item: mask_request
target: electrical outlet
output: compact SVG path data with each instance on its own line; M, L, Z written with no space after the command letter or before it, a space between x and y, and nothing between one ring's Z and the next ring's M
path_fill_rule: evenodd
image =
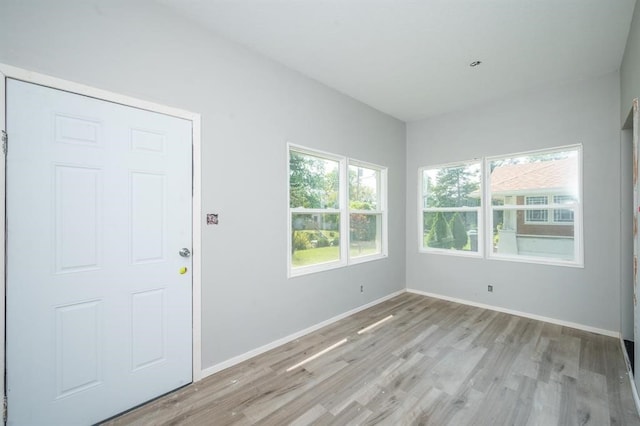
M362 284L360 287L360 292L363 293L364 291L364 287Z
M493 292L493 285L488 285L488 289L487 287L488 292Z

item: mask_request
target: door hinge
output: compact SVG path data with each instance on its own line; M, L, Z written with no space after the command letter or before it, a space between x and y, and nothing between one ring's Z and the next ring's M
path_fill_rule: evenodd
M8 135L7 134L3 129L1 135L2 150L5 155L7 154Z
M8 404L7 397L8 396L4 395L3 400L3 421L6 425L8 418Z

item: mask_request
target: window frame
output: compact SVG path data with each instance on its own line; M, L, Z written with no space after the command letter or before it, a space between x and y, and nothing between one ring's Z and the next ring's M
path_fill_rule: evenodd
M434 165L420 167L418 171L418 231L419 253L441 254L455 256L479 258L483 258L485 245L484 242L484 194L483 183L484 169L482 159L472 159L463 161ZM435 170L448 168L463 167L476 164L479 166L480 180L478 189L480 200L480 205L476 207L424 207L424 201L425 190L424 185L424 172L430 170ZM424 244L424 213L431 212L449 212L456 213L477 212L477 251L470 251L446 249L430 247Z
M418 197L418 249L420 253L468 257L528 263L584 268L583 175L583 147L581 143L563 146L499 155L487 156L477 159L440 164L423 166L418 168L418 183L417 187ZM481 168L480 183L480 204L478 208L478 252L467 252L459 250L443 249L426 247L424 243L424 213L430 211L475 211L474 207L450 208L424 208L424 171L438 169L462 166L479 163ZM546 196L547 204L539 204L507 205L493 205L491 187L491 162L500 159L556 153L557 152L576 151L576 163L577 184L576 199L571 202L556 202L556 197L561 197L567 195L563 193L547 193L543 191L531 194L532 197L539 196ZM573 235L574 255L572 260L566 260L548 257L517 254L513 255L493 253L493 247L494 211L516 211L547 210L547 221L527 221L525 213L525 224L532 225L573 226ZM573 221L555 221L555 213L564 210L573 211Z
M387 188L387 177L388 171L386 167L336 154L314 149L291 143L287 143L286 156L287 174L287 232L289 236L287 240L287 278L292 278L376 260L388 257ZM290 157L292 151L301 154L337 162L339 168L338 175L339 179L338 192L338 208L315 208L291 207L290 168ZM292 263L292 218L294 214L338 214L339 220L339 227L338 231L340 236L339 259L331 261L296 267ZM380 252L367 255L351 257L350 252L350 215L352 212L381 216L380 233ZM377 210L352 210L349 205L349 165L372 169L379 172Z
M352 209L350 206L350 198L348 190L348 183L346 183L347 189L347 225L349 229L348 236L349 239L347 247L348 264L356 264L387 257L388 253L387 245L388 235L387 229L388 225L387 218L387 168L363 161L347 158L346 172L348 181L349 166L364 168L377 171L379 174L377 193L378 199L376 205L376 210L366 210ZM350 238L351 218L352 214L374 215L380 217L380 252L373 253L369 255L355 256L351 256Z

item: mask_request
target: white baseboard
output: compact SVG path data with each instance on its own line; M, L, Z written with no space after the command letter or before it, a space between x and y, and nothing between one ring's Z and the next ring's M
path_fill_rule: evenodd
M500 307L475 302L448 296L411 289L407 289L407 292L418 294L458 303L496 311L541 321L586 331L617 338L620 338L620 333L613 331L597 328L585 325L557 319Z
M254 349L202 370L200 377L202 379L251 358L282 345L292 341L312 332L368 308L383 302L406 292L407 291L403 289L353 309L307 328Z
M619 340L621 345L621 349L623 353L624 358L630 384L637 412L640 416L640 400L631 367L631 365L622 336L620 336Z

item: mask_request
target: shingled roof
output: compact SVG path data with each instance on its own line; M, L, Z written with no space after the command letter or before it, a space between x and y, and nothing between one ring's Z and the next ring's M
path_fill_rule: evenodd
M504 165L495 168L491 175L491 189L493 194L502 194L504 195L531 192L550 192L566 190L568 188L573 188L576 184L577 162L574 158L528 163Z

